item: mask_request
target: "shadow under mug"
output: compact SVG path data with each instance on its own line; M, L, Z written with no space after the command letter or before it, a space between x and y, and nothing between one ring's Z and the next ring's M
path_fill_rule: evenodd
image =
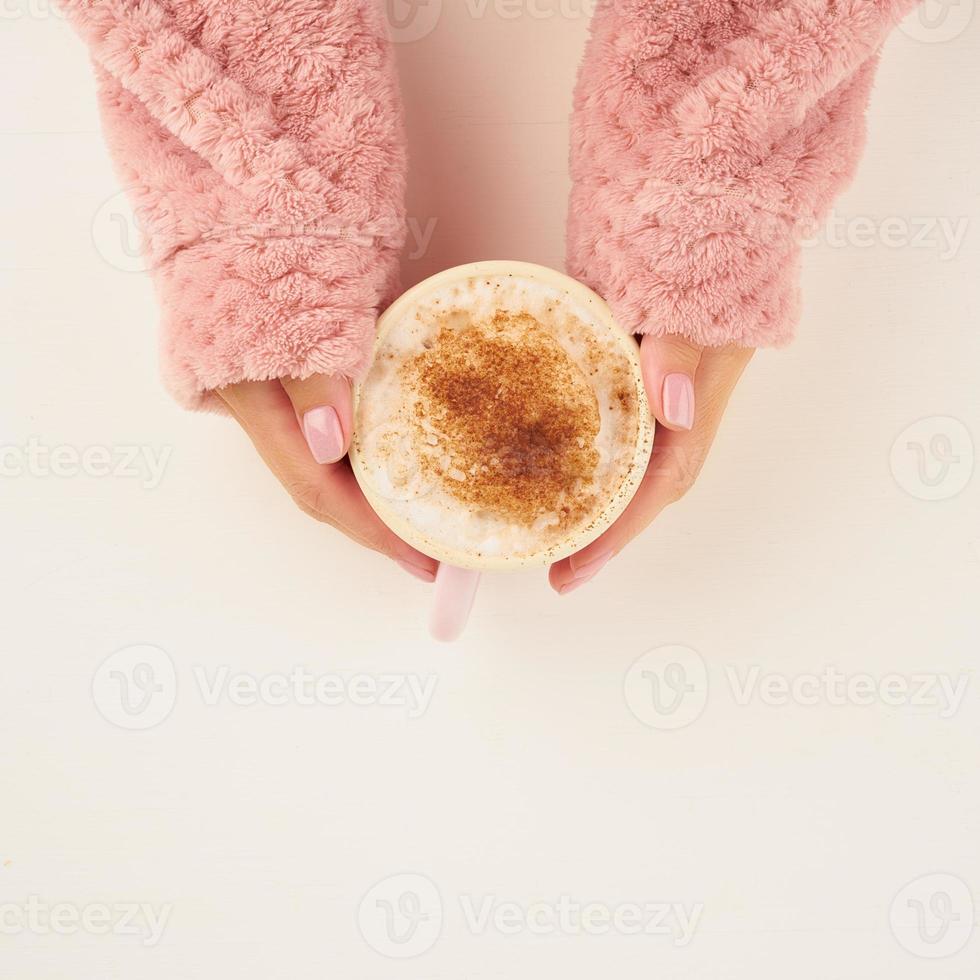
M518 277L560 294L562 301L583 321L617 342L629 365L636 401L638 426L632 462L622 483L611 495L608 504L586 529L571 533L566 540L537 553L518 556L477 554L453 548L436 541L397 512L371 482L365 462L365 439L358 422L363 384L354 385L354 430L350 452L351 466L367 500L388 527L410 545L440 562L429 626L432 637L447 643L460 638L470 615L482 573L547 567L592 543L620 515L634 495L647 468L652 451L654 432L640 364L638 344L615 321L606 302L584 284L550 268L521 262L500 260L478 262L449 269L417 284L398 298L378 320L374 357L383 349L388 332L427 295L452 284L475 278Z

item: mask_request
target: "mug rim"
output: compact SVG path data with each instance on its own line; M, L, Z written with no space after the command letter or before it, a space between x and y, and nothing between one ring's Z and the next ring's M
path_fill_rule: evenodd
M589 287L562 272L537 264L507 260L484 260L452 267L425 279L406 290L379 316L368 369L353 387L353 413L354 425L349 454L354 475L369 504L385 525L408 544L437 561L473 571L505 571L546 567L580 550L593 542L620 516L634 496L646 471L653 449L654 427L644 384L638 344L616 321L607 303ZM391 328L420 296L461 279L508 275L531 279L560 290L590 312L616 339L630 365L638 407L637 435L633 456L625 478L612 495L609 503L589 525L546 549L518 557L502 555L478 555L437 542L389 506L383 495L376 493L366 473L356 422L364 382Z

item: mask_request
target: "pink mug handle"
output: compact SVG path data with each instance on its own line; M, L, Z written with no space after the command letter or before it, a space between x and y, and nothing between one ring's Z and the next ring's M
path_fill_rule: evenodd
M436 576L434 601L429 624L431 636L439 642L453 642L461 636L469 618L481 577L480 572L459 568L444 563L439 566Z

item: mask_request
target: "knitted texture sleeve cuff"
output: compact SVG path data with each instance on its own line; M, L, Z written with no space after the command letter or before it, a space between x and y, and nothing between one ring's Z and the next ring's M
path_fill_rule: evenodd
M573 184L568 229L568 269L603 295L624 327L635 333L678 334L702 345L776 346L789 340L798 317L800 242L854 174L864 141L864 116L881 45L898 19L916 5L916 0L739 0L600 0L575 95L571 160Z
M337 372L354 377L367 366L377 314L396 294L398 258L404 239L405 150L399 94L381 6L373 0L249 0L61 0L71 22L89 46L98 77L100 105L108 144L128 191L144 238L161 304L163 369L168 386L189 407L214 407L213 389L240 381Z

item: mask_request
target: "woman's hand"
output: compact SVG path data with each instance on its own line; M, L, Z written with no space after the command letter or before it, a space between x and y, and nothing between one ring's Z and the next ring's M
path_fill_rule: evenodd
M646 391L658 425L651 462L636 495L619 519L588 547L551 567L550 576L552 587L562 595L590 581L598 572L669 505L681 499L695 482L713 442L731 394L755 350L735 347L701 349L678 337L655 337L648 335L641 341L641 360Z
M263 382L243 382L216 391L251 439L261 456L301 509L317 520L330 524L354 540L393 559L407 571L426 582L433 582L437 563L405 543L383 524L362 494L346 458L352 431L352 391L345 378L317 375L302 381L287 379Z

